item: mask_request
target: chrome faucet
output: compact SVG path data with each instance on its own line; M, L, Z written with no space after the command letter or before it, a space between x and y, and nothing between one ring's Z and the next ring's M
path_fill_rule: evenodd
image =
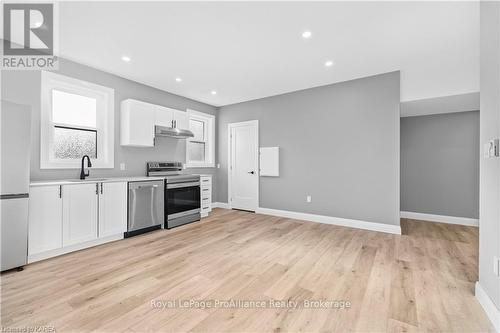
M86 157L87 159L87 166L88 168L92 167L91 160L90 162L90 158L88 155L84 155L82 158L81 164L81 168L80 179L83 180L87 177L89 176L89 170L86 174L84 168L84 162Z

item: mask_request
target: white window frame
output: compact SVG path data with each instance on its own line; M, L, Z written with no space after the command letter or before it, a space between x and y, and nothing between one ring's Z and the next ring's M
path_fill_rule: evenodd
M96 118L97 138L97 159L92 159L92 168L114 168L114 90L110 88L84 81L51 72L42 71L41 76L41 104L40 139L40 169L79 169L81 166L81 159L72 159L70 160L54 158L53 148L54 138L54 123L52 117L52 90L56 90L88 97L96 99L97 103Z
M210 114L205 113L189 109L187 109L188 119L188 127L191 119L204 122L206 126L205 127L207 132L206 135L207 138L205 142L205 162L193 161L189 161L188 146L189 146L188 142L195 141L188 137L186 144L186 162L185 164L186 168L211 168L215 167L215 116Z

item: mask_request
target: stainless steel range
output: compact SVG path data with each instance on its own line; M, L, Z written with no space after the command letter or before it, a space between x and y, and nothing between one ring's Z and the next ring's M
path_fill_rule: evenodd
M156 177L160 176L165 178L165 193L164 197L165 219L164 228L168 229L182 225L200 220L201 217L200 212L201 208L200 195L200 175L193 175L181 174L183 167L182 162L147 162L147 175Z

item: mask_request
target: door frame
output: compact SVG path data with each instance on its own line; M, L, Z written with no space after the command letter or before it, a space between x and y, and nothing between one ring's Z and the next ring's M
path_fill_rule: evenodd
M256 149L255 156L256 170L257 184L256 211L260 205L260 183L259 146L259 120L249 120L251 121L237 122L228 124L228 131L227 135L228 143L228 156L227 165L228 175L227 173L228 181L228 203L229 209L233 209L232 204L232 163L231 165L232 157L232 142L231 133L233 128L251 125L255 126L256 135L255 136L255 143Z

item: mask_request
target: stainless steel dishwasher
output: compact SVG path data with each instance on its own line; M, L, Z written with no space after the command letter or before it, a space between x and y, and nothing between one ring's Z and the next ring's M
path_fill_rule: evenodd
M161 228L164 222L164 180L156 180L154 181L146 181L128 182L128 219L127 232L125 233L125 237L129 237Z

